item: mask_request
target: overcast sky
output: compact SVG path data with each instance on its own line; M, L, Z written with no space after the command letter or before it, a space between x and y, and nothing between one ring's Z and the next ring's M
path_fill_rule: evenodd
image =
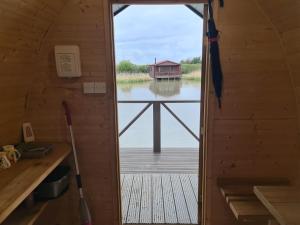
M161 6L153 5L132 5L114 17L116 59L118 63L122 60L129 60L136 64L150 64L154 62L154 58L156 57L158 61L163 60L170 60L178 62L183 59L201 56L202 46L202 19L189 9L183 5L174 5L170 6L160 5Z

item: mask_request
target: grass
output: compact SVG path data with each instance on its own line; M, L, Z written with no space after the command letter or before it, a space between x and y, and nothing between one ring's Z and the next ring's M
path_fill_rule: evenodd
M150 81L153 79L148 75L150 74L144 73L119 73L121 74L117 74L117 83L141 83Z
M199 71L195 71L191 72L187 74L183 74L182 76L182 80L193 81L201 81L201 72Z
M152 80L153 80L149 75L148 73L119 73L121 74L117 74L117 83L121 84L132 83L141 83L148 82ZM182 80L193 81L199 81L201 80L200 71L195 71L185 74L182 75Z
M189 74L193 72L200 71L201 69L201 64L181 64L181 69L183 74Z

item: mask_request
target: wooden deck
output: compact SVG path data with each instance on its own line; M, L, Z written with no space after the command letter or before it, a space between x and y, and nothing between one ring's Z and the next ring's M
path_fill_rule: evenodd
M120 163L121 173L169 173L180 174L184 173L193 174L197 174L199 166L199 150L190 148L184 149L170 148L166 148L162 149L161 154L153 153L152 149L120 149Z
M152 174L148 173L140 174L136 173L132 174L121 174L122 215L123 224L197 224L198 218L198 176L195 174Z
M197 149L162 149L161 154L153 153L152 149L120 149L121 178L122 214L122 219L124 224L197 224L198 218L198 162L199 158Z

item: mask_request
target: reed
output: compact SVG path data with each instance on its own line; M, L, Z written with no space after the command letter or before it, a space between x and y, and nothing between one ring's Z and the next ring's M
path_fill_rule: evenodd
M199 71L194 71L192 72L187 74L183 74L182 76L182 80L195 81L201 81L201 72Z
M121 74L117 74L117 83L139 83L151 81L153 79L146 73L119 73Z
M151 81L153 78L150 77L148 73L120 73L118 74L116 79L118 84L127 83L142 83ZM199 81L201 80L201 76L199 71L194 71L192 72L187 74L183 74L182 76L182 80L193 81Z

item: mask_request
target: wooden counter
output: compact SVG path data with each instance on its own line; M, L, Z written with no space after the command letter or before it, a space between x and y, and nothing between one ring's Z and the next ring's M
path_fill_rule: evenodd
M289 186L254 186L254 192L258 198L270 212L278 222L282 225L300 225L300 188Z
M35 188L62 162L71 151L70 145L65 144L54 144L54 148L46 157L38 159L23 159L18 162L8 169L0 171L0 222L1 224Z

